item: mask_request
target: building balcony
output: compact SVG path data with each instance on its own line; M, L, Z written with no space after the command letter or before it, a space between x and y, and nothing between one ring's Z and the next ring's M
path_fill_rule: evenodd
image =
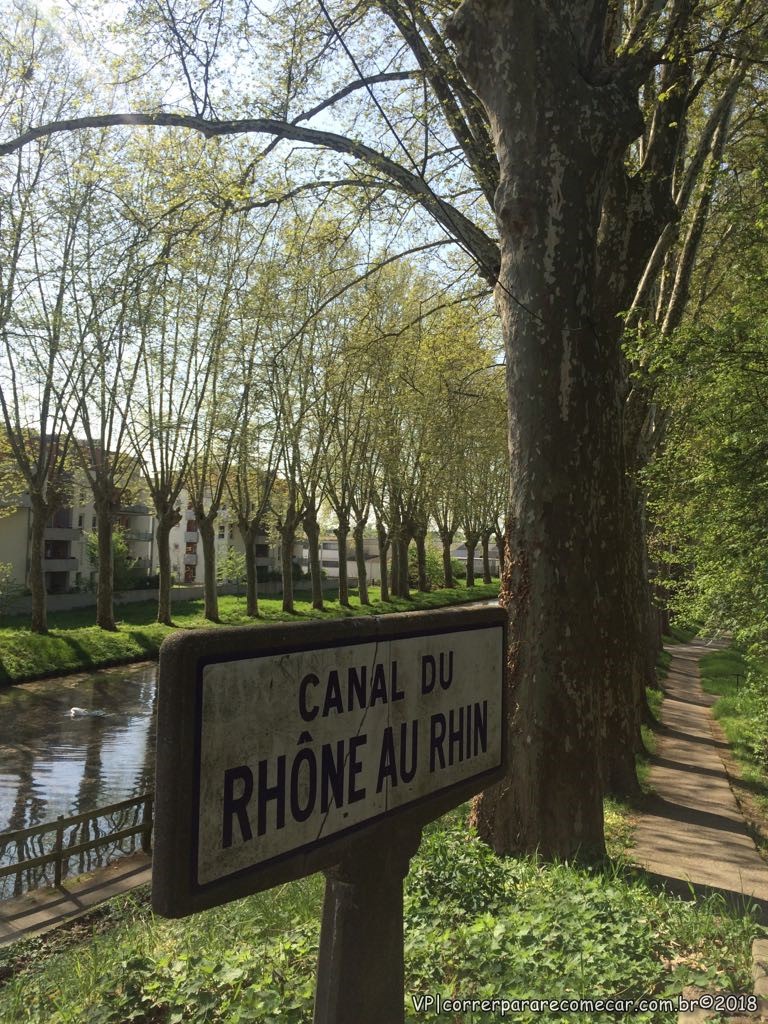
M138 515L147 516L151 514L151 512L148 506L141 504L137 504L133 505L126 505L122 506L118 509L119 514L128 515Z
M186 530L184 540L188 543L194 543L198 541L199 537L197 530L192 531L190 530Z
M43 560L43 570L46 572L74 572L78 570L79 563L77 558L71 557L53 558Z
M75 541L82 539L83 531L81 528L64 527L46 527L44 534L44 541Z
M148 543L152 542L153 536L152 531L128 530L126 534L126 538L129 542L140 543Z
M184 565L194 566L197 565L198 559L197 554L184 554Z

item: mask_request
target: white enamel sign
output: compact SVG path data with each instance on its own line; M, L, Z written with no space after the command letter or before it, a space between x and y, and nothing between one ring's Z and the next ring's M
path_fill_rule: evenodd
M495 626L229 660L203 665L198 698L197 737L196 885L203 886L337 836L500 766L502 754L502 692L503 658L502 626Z

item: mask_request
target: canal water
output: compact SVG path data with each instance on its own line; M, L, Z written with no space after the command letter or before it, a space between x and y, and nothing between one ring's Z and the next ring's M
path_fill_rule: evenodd
M152 789L154 771L156 666L153 662L33 682L0 690L0 834L118 802ZM0 885L0 894L9 895L6 885Z

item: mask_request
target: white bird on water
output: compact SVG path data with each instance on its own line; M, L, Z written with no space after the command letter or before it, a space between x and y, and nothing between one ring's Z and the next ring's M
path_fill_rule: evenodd
M71 718L87 717L103 717L105 713L101 710L97 709L95 710L91 710L79 707L71 707L69 714Z

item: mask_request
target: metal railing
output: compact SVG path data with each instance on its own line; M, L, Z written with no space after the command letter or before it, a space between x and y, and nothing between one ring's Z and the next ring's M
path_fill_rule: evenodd
M71 860L77 859L76 872L82 873L107 863L117 855L133 852L139 846L146 853L150 853L153 822L153 792L147 792L135 797L78 814L0 834L0 898L7 898L52 882L57 888L69 872Z

